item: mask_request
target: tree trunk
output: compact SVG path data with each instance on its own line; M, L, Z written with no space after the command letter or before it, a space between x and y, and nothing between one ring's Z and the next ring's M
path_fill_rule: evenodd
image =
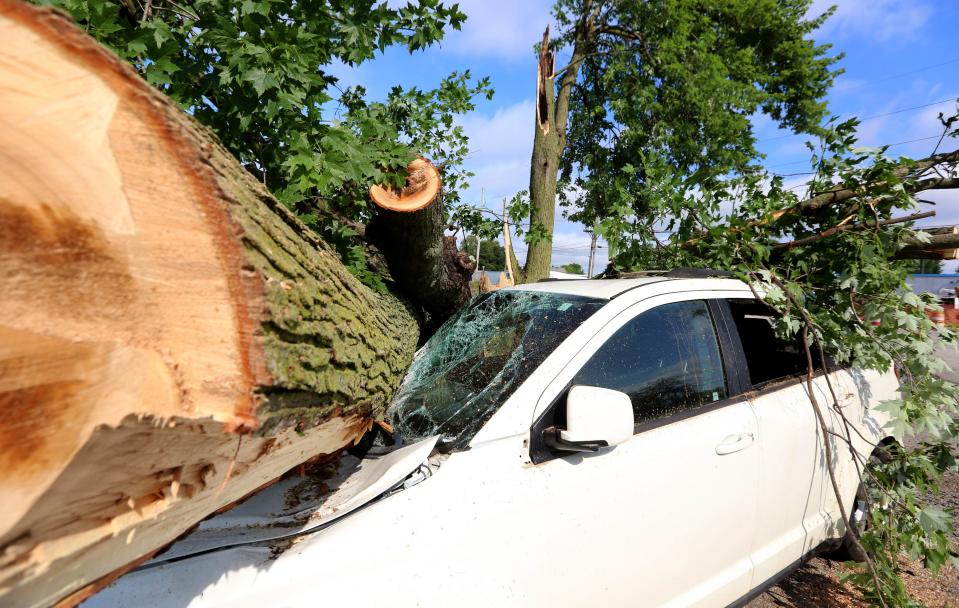
M363 434L382 413L413 355L419 331L417 320L403 299L367 290L340 263L334 253L303 226L221 147L214 137L56 11L0 0L0 35L4 48L0 71L0 261L0 513L0 604L24 606L76 601L124 567L149 556L208 515L254 491L310 457L339 451Z
M556 87L554 57L549 45L549 27L545 30L540 49L537 77L536 123L531 161L531 169L529 190L531 229L542 227L547 239L535 238L529 242L525 267L519 282L534 282L548 277L551 266L552 236L554 228L558 173L561 159L565 149L570 95L578 74L591 31L591 24L584 19L577 27L576 38L570 64L562 70L560 83Z
M429 317L424 332L429 334L466 303L471 297L469 283L477 263L470 261L468 253L457 251L455 236L445 236L445 215L441 197L426 208L413 212L398 212L381 208L367 227L366 238L381 250L388 264L391 276L402 292L425 310Z
M554 127L545 135L538 126L535 135L531 162L530 185L529 191L531 207L530 212L531 226L542 226L548 238L528 241L527 259L524 269L524 281L533 282L548 277L551 265L552 238L555 216L557 181L557 173L562 152Z

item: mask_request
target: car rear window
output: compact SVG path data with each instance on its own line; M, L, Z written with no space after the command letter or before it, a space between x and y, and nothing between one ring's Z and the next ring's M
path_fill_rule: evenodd
M805 351L799 336L786 340L776 336L773 325L776 318L776 312L763 302L755 299L731 299L727 301L742 344L752 385L758 387L780 380L805 373L808 369Z

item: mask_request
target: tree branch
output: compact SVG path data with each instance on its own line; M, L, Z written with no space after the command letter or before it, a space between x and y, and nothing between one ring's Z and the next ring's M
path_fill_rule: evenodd
M604 33L635 41L642 41L642 37L631 30L615 25L606 25L596 30L596 32L600 34Z
M837 188L816 195L787 208L778 210L763 218L748 222L744 227L729 229L734 234L754 227L772 224L787 216L808 213L867 194L875 187L884 185L884 181L860 186L856 188ZM948 153L936 154L910 164L904 164L894 170L896 177L906 180L910 175L918 177L929 169L940 165L959 163L959 149ZM959 188L959 178L938 176L918 180L910 184L904 184L904 190L911 195L926 190ZM703 237L695 237L683 242L682 247L691 247L700 242Z
M836 203L843 202L852 198L866 194L874 187L884 185L883 182L862 185L857 188L839 188L819 194L799 203L792 207L774 214L774 220L788 213L798 212L803 214L811 212ZM942 164L959 162L959 150L949 153L937 155L918 161L914 167L902 166L894 170L894 175L899 178L907 178L910 174L918 176L930 168ZM906 192L913 193L933 189L946 189L959 187L959 182L956 178L948 177L937 177L919 180L912 184L906 184Z
M941 234L939 235L931 235L928 242L916 242L905 247L895 254L896 259L943 259L943 250L959 249L959 234Z
M798 310L804 321L802 337L807 363L806 383L810 402L812 406L823 436L825 462L834 494L842 517L847 518L850 513L845 507L836 477L831 443L828 434L829 430L815 394L813 381L814 375L814 365L809 345L808 338L810 328L814 327L814 322L806 309L802 307L795 297L775 275L771 275L771 279L776 283L790 301ZM879 602L885 608L887 606L875 567L871 557L862 545L857 531L850 521L846 520L846 534L865 557L867 565L874 582Z
M838 225L823 231L818 234L775 245L771 248L775 251L783 251L817 242L841 232L853 229L872 228L882 226L915 221L935 216L936 211L928 211L895 218L858 224L844 224Z

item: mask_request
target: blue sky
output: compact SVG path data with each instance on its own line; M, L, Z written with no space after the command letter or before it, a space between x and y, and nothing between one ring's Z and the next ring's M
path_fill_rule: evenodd
M475 111L461 119L472 147L467 166L475 175L465 200L478 203L483 189L487 206L499 209L503 198L527 187L534 124L535 62L532 47L550 21L550 0L459 0L460 7L469 17L461 31L448 33L442 45L411 55L403 49L388 49L384 55L358 68L335 70L344 85L363 84L373 98L382 98L394 84L432 88L448 73L468 69L476 76L489 76L496 91L493 101L482 100ZM937 113L954 111L959 93L959 30L959 2L952 0L815 0L812 10L817 14L834 3L840 8L816 35L817 42L833 44L833 50L847 55L838 65L845 69L828 96L830 111L842 117L858 116L864 119L859 132L861 145L896 143L937 136L940 132ZM770 121L760 118L753 122L768 169L786 175L810 170L803 137L778 130ZM585 267L589 241L581 226L558 217L554 239L554 265L577 261ZM959 191L946 191L923 196L937 202L938 215L925 223L935 225L959 223ZM892 147L888 153L920 157L929 153L937 140L925 139ZM803 184L803 176L786 177L789 187ZM606 265L605 250L600 248L597 269ZM943 149L955 149L959 143L953 138ZM953 272L958 262L947 262L946 270ZM515 241L521 260L523 244Z

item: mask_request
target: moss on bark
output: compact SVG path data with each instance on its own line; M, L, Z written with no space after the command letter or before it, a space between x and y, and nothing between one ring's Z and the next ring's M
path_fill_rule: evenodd
M243 271L262 283L262 306L256 338L260 342L271 381L254 388L261 398L256 413L263 435L290 424L315 425L335 415L380 418L412 359L419 336L420 321L409 301L392 293L377 293L360 283L342 264L334 251L274 198L225 151L206 130L191 121L182 126L191 130L190 139L205 143L205 163L213 171L247 260Z

